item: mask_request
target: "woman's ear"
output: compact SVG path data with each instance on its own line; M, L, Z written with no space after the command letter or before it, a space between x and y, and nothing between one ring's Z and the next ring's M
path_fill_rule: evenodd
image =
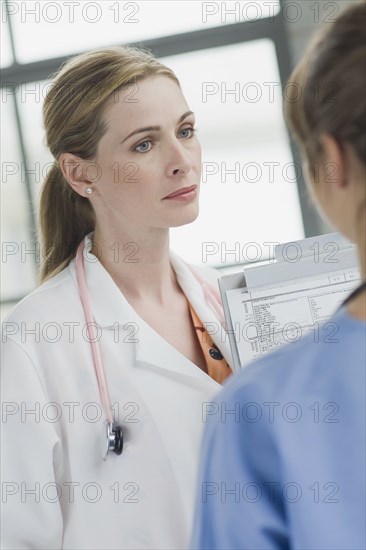
M332 185L340 189L347 185L347 159L345 150L339 142L330 134L322 134L319 139L322 149L319 171L323 174L323 181Z
M61 153L59 160L59 165L63 175L75 192L84 197L88 197L85 191L88 186L94 182L88 176L88 162L71 153Z

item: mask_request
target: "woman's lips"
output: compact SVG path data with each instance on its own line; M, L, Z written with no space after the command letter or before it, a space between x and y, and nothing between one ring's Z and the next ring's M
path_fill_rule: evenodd
M184 188L171 194L164 198L164 200L190 200L196 197L197 193L196 191L197 187L197 185L195 185L190 187Z

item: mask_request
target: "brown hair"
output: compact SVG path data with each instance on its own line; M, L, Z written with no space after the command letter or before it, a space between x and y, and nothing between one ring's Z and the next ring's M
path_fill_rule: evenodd
M72 57L61 67L52 83L43 105L43 118L46 135L46 142L55 160L43 183L40 196L39 225L43 255L39 279L41 283L63 270L75 255L77 247L86 234L95 228L95 213L90 201L73 190L63 175L58 162L60 155L65 152L73 153L83 159L92 160L96 155L98 143L107 130L107 126L103 118L104 109L109 99L116 91L133 85L149 76L162 75L169 77L180 86L179 82L173 71L162 64L147 49L124 46L116 46L88 52Z
M366 51L366 4L364 0L353 4L343 11L337 19L315 36L308 49L292 73L287 84L284 105L285 119L300 145L304 157L313 165L321 151L319 140L321 134L328 133L340 142L350 144L361 161L366 165L366 133L365 129L366 111L366 73L365 69Z

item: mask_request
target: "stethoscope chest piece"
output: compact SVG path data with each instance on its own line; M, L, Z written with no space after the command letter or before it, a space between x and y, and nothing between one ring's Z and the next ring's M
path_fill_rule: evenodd
M106 424L106 444L103 455L103 460L106 460L107 456L108 456L109 452L113 452L117 455L121 455L123 450L123 434L122 427L107 421Z

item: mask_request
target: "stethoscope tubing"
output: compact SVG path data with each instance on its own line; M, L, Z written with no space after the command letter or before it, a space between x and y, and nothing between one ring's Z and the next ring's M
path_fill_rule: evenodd
M113 421L110 406L110 399L105 378L104 370L102 365L100 349L97 341L96 326L92 313L86 280L83 257L84 251L84 241L81 241L78 247L76 255L76 272L80 296L84 311L93 357L94 366L103 408L107 421L112 424Z

